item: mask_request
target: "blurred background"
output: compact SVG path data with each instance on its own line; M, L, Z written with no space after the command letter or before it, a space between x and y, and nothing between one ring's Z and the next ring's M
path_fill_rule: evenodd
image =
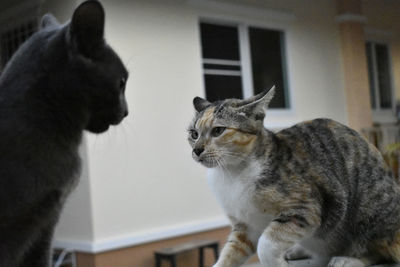
M199 245L192 242L205 239L223 244L229 231L229 223L207 185L207 170L191 160L191 150L186 141L186 129L194 113L192 102L193 97L200 96L213 100L234 97L245 98L276 84L278 92L266 117L265 126L275 131L305 120L321 117L331 118L360 130L386 154L394 169L398 169L398 107L396 103L400 98L400 0L123 0L102 0L106 13L106 39L121 57L130 72L126 91L131 115L119 126L102 135L86 134L81 150L84 166L80 184L69 198L55 235L54 247L67 255L65 262L72 258L72 264L79 267L133 266L138 267L155 266L154 251L173 246L178 251L177 266L197 266ZM72 0L0 0L0 69L4 66L21 43L37 30L41 15L51 12L63 23L69 20L75 7L82 1ZM205 266L211 266L214 259L213 251L205 250ZM169 266L166 260L161 266Z

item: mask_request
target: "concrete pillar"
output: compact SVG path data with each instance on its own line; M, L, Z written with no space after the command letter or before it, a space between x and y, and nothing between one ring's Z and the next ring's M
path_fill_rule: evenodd
M396 101L400 101L400 39L398 36L396 40L396 41L392 43L391 47L392 57L392 66L394 81L394 87L396 99Z
M368 77L366 52L365 50L364 23L366 19L362 14L361 0L336 0L338 14L336 18L339 25L341 39L342 55L346 96L349 127L359 130L372 125L372 116L370 100L370 95Z

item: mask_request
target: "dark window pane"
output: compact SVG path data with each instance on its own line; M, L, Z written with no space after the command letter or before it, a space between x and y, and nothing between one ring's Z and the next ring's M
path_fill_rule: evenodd
M242 92L242 81L240 76L236 76L214 75L208 75L204 75L205 79L206 96L207 100L212 102L217 100L221 100L229 98L239 98L239 99L243 97Z
M1 63L3 66L5 62L5 58L7 57L7 51L8 47L7 46L7 42L4 41L5 38L6 40L6 34L3 33L0 38L0 42L1 56Z
M256 94L275 85L277 90L274 98L270 105L273 108L283 108L288 107L285 82L286 84L284 67L283 63L284 59L284 52L282 47L284 42L283 33L278 31L249 27L249 35L252 67L254 92Z
M369 88L370 88L371 104L372 108L375 109L376 107L376 105L375 84L374 68L373 61L373 55L372 51L373 47L372 47L371 43L367 42L366 47L367 60L368 68Z
M201 32L202 50L202 54L203 58L221 59L232 60L239 60L240 58L239 52L238 31L237 27L231 26L226 26L216 25L205 23L200 23Z
M391 83L390 78L389 57L388 52L388 48L386 45L376 44L375 47L376 56L377 72L379 88L380 98L380 104L381 108L391 108L392 106Z
M5 66L14 53L26 39L28 39L36 30L36 24L32 21L33 22L28 22L17 27L13 29L7 31L1 34L0 45L1 52L1 56L0 69ZM30 27L30 32L23 30L27 27Z
M6 60L8 61L11 57L14 52L13 43L12 41L14 40L10 39L12 38L8 39L8 49L7 54L8 52Z
M228 65L212 64L203 64L203 68L205 69L209 69L226 70L230 70L239 71L241 70L241 66L232 65Z

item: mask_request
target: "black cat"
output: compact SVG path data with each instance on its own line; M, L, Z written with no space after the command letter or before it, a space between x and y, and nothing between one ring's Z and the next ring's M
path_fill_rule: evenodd
M124 94L128 73L117 54L103 40L104 24L104 10L100 3L92 0L83 3L75 10L70 23L61 26L51 15L45 15L42 19L42 28L21 46L6 67L0 79L0 267L44 267L50 264L50 247L53 231L66 198L77 183L80 171L80 161L78 149L84 129L97 134L106 131L110 125L119 124L128 113Z

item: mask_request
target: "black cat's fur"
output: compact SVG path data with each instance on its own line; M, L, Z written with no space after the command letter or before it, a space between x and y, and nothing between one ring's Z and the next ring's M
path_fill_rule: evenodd
M16 53L6 67L0 78L0 267L44 267L50 264L50 245L54 229L65 200L78 181L80 169L80 161L78 149L84 129L97 134L106 131L110 125L117 125L128 114L124 91L128 73L118 56L104 41L104 10L99 2L93 0L82 3L75 11L70 23L60 26L51 15L45 15L42 20L42 29L31 37Z

